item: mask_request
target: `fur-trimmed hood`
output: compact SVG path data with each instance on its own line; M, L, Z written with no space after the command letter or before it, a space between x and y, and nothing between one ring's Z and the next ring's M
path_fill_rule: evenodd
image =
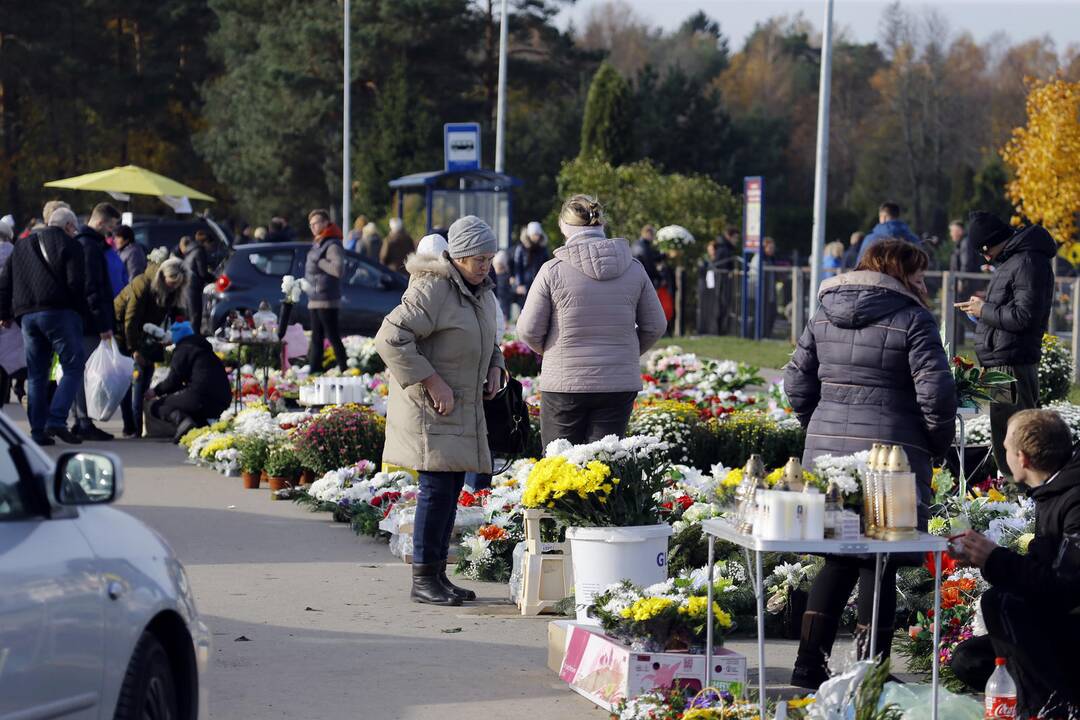
M446 278L465 295L476 298L476 294L471 291L461 274L454 266L446 251L439 255L423 253L414 253L407 258L405 268L410 276L410 283L421 281L425 277ZM494 282L487 276L481 286L481 291L494 289Z

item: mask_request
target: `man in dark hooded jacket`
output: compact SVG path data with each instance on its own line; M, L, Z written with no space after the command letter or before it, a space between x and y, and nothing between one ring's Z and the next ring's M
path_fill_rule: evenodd
M988 285L985 299L974 296L955 305L958 309L976 318L976 353L981 366L1005 372L1016 379L1014 383L998 392L990 404L991 429L994 457L1000 472L1008 472L1003 444L1009 418L1020 410L1037 407L1039 394L1038 367L1041 357L1041 340L1048 327L1054 289L1052 262L1057 252L1057 245L1045 228L1037 224L1015 231L1006 223L990 213L977 211L969 217L969 240L989 261L998 265Z
M177 428L173 441L178 442L191 428L203 426L226 410L232 400L232 392L225 367L205 338L194 333L189 322L172 324L170 335L175 346L170 363L168 376L148 393L146 400L159 399L151 405L151 415L172 424Z
M982 690L993 669L994 657L1004 657L1018 690L1016 718L1037 716L1046 718L1073 717L1068 709L1080 711L1080 654L1076 653L1080 642L1080 452L1073 446L1069 428L1056 412L1049 410L1024 410L1011 417L1005 442L1007 461L1014 479L1025 486L1035 505L1035 531L1024 555L1000 546L972 529L955 538L952 553L965 563L978 567L991 587L982 597L981 606L988 634L973 638L957 646L951 665L959 677L976 690Z

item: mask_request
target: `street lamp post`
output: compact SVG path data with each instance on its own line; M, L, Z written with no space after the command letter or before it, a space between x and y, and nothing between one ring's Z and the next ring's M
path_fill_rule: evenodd
M343 99L343 136L342 159L343 163L342 176L342 227L347 228L350 223L351 178L350 155L350 119L351 115L350 100L351 73L350 68L350 0L344 0L343 41L344 53Z
M498 79L497 117L496 124L495 171L499 173L504 173L505 157L505 130L506 102L508 39L508 0L502 0L501 8L500 33L500 45Z
M816 155L815 194L810 279L809 313L806 319L810 320L816 312L823 260L826 217L829 131L829 115L831 84L832 28L833 0L826 0L822 41Z

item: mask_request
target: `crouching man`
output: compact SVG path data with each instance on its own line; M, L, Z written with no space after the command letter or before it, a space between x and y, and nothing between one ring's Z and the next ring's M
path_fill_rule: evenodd
M1004 657L1018 690L1016 717L1071 718L1070 707L1080 711L1080 557L1080 453L1072 445L1070 431L1059 415L1051 410L1023 410L1010 418L1004 443L1006 459L1015 481L1024 485L1035 504L1035 532L1025 556L1000 546L971 529L954 539L953 554L963 562L978 568L991 587L981 598L981 608L988 635L970 639L956 648L951 666L964 681L980 692L993 668L993 657Z
M150 411L153 416L175 426L174 443L193 428L206 425L210 419L216 418L227 409L233 398L226 369L206 339L194 333L189 322L174 323L170 329L171 340L175 345L167 377L147 393L146 400L151 403Z

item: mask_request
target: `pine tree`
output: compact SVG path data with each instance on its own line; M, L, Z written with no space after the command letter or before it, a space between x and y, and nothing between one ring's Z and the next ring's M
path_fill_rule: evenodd
M605 62L599 68L593 78L587 97L582 129L581 156L594 158L618 166L630 160L632 156L631 94L629 85L613 66Z

